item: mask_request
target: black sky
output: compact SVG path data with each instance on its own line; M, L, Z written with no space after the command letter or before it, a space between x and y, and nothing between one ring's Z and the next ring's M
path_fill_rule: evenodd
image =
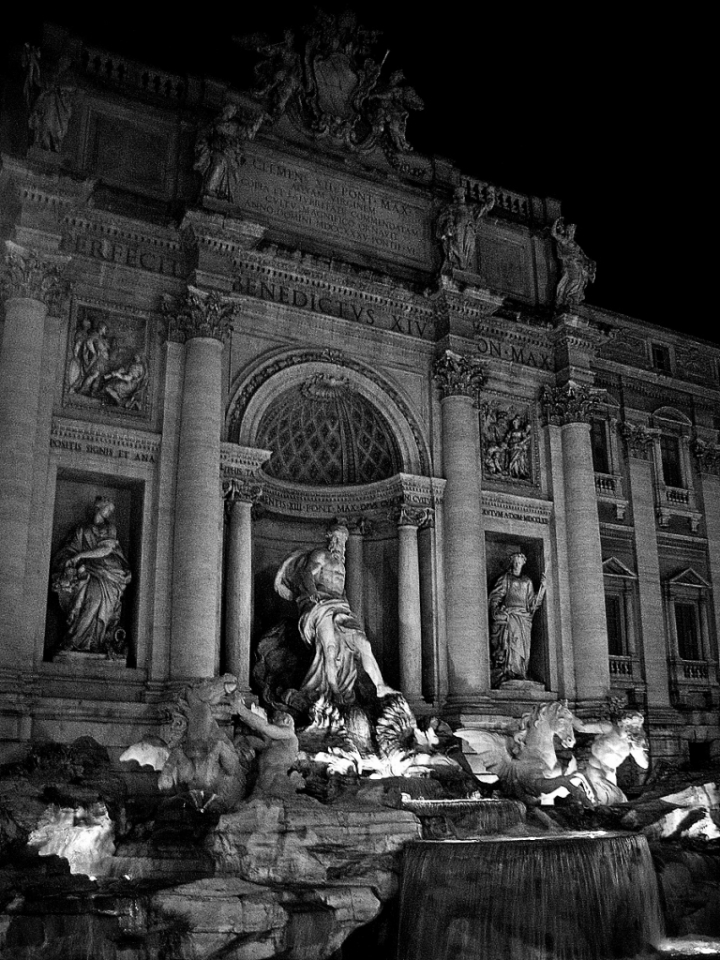
M387 70L402 69L427 106L408 121L408 138L420 152L449 157L467 174L523 192L561 199L565 219L578 224L576 238L587 254L598 262L598 280L588 291L588 302L720 343L720 327L712 303L710 226L715 219L712 118L716 109L709 87L702 41L711 24L676 9L670 16L650 7L644 14L598 4L565 9L556 5L507 3L496 8L437 0L432 18L416 3L324 2L323 9L337 11L351 5L363 25L382 30ZM97 4L93 9L49 2L20 14L5 36L5 45L31 37L43 18L67 26L87 40L178 72L209 73L243 87L251 83L253 58L234 44L231 37L263 30L279 40L284 26L299 28L312 20L315 2L261 2L252 4L123 7Z

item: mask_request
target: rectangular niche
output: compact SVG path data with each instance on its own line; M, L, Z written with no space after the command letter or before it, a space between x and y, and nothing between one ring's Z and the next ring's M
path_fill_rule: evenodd
M76 302L73 308L68 340L64 378L64 405L145 420L149 418L151 410L151 380L148 317L128 308L121 311L109 310L96 304Z
M510 556L520 550L528 558L521 572L531 579L535 593L539 591L541 574L546 572L549 588L552 584L551 572L546 569L544 553L544 545L541 539L513 536L501 533L486 533L487 590L489 599L496 583L510 565ZM543 684L549 689L549 676L547 622L547 595L532 619L530 656L529 660L528 679ZM492 624L488 607L488 636L491 634Z
M76 619L85 621L91 609L100 609L106 614L114 607L113 596L119 596L120 610L117 629L124 632L128 647L127 655L117 657L120 664L135 668L138 630L137 616L140 572L144 486L143 481L125 480L107 475L63 470L58 472L53 520L45 627L44 660L52 661L63 645L71 610L77 605ZM79 527L92 525L95 501L98 496L114 502L115 509L110 520L116 528L118 541L131 577L130 582L121 586L124 564L114 553L107 561L107 581L92 584L88 565L78 577L79 583L74 583L71 575L63 609L53 583L64 564L65 558L80 549L90 548L96 538L93 532L80 533ZM100 656L77 658L91 662L107 659L105 652L86 650ZM101 608L94 606L99 590L106 601ZM84 599L81 595L83 580L87 580Z

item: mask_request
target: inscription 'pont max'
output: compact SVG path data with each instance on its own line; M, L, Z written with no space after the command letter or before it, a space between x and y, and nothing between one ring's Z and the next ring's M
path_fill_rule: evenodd
M384 251L428 266L432 256L429 214L407 201L387 195L369 185L351 183L306 170L296 168L250 154L237 174L237 202L249 213L259 214L284 226L317 234L322 233L336 240Z

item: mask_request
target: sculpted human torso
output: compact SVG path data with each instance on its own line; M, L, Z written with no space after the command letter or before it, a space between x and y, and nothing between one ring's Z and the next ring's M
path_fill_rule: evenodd
M304 571L303 582L308 596L314 599L339 599L344 596L345 586L345 565L341 554L324 549L319 549L312 552L309 557Z

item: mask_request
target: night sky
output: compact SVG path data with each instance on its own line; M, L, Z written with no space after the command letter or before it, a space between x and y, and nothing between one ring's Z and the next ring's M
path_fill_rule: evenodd
M720 325L711 304L710 244L704 235L715 216L711 146L712 126L705 122L716 110L703 74L703 53L696 40L711 27L676 10L672 20L659 13L606 12L607 5L593 4L567 11L555 5L506 3L492 12L478 4L438 3L434 19L421 15L418 5L375 1L321 5L333 13L351 5L363 26L382 30L381 52L389 51L383 75L400 68L426 105L408 121L408 139L421 152L451 158L465 173L518 191L561 199L565 220L577 223L576 240L598 264L598 280L587 290L587 302L720 343ZM312 21L316 3L260 2L256 4L173 6L166 19L157 15L164 5L147 5L141 17L126 5L101 5L80 15L68 5L45 3L20 16L3 38L5 47L35 35L43 18L65 25L88 40L170 70L214 75L244 89L251 85L254 57L234 44L231 37L261 31L280 41L284 26L299 28ZM156 14L148 23L148 8Z

